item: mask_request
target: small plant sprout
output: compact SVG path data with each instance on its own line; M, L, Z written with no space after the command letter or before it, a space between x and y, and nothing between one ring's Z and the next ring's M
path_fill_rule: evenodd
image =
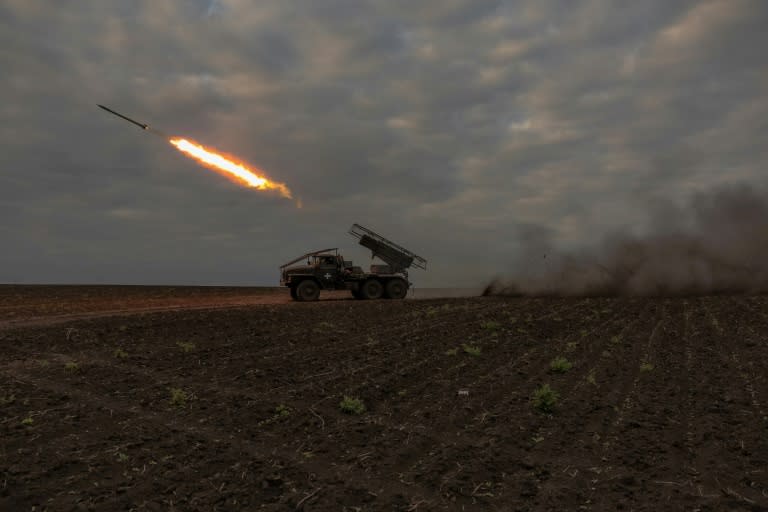
M190 395L181 388L170 388L170 397L169 401L171 405L179 407L183 407L187 402L190 398Z
M129 459L128 455L122 452L118 452L117 455L117 460L120 462L127 462Z
M196 347L195 343L189 342L177 342L177 345L183 352L188 353L193 351L197 348Z
M548 413L552 412L559 399L559 394L548 385L550 384L545 384L535 390L532 399L534 408L542 412Z
M275 415L279 417L285 417L290 415L291 411L289 407L283 404L279 405L275 408Z
M457 355L458 351L458 348L453 348L445 351L445 355L452 356L453 356Z
M123 359L128 357L128 353L121 348L117 348L114 352L114 356L119 359Z
M565 347L566 352L572 352L577 349L577 348L579 344L578 342L573 341L571 342L567 342L566 345L566 349Z
M70 362L65 363L64 367L65 371L72 373L77 373L80 369L79 365L77 362L73 361L68 361Z
M30 416L28 416L22 420L21 423L22 425L26 426L30 426L34 424L34 421L32 417Z
M649 372L654 370L654 365L648 362L645 362L640 365L640 371L643 372Z
M564 373L568 371L568 370L572 368L572 364L566 358L562 357L557 357L550 362L550 370L555 373Z
M597 386L596 378L595 373L595 369L591 369L593 370L590 370L586 378L586 381L590 384Z
M344 396L343 400L339 404L341 411L347 414L356 415L363 414L366 410L364 403L360 399L347 396Z
M462 346L464 352L470 355L475 356L479 356L481 353L481 349L479 346L464 344Z
M481 328L487 330L494 331L500 328L501 326L502 325L498 322L494 321L486 321L481 323Z

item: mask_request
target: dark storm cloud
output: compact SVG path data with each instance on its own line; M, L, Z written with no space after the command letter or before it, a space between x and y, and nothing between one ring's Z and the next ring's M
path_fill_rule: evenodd
M345 230L355 220L379 230L430 258L431 270L418 278L421 285L474 285L509 269L511 255L532 259L542 244L569 247L587 245L621 225L628 233L641 228L651 204L682 205L690 195L724 183L761 183L768 158L768 74L764 60L768 7L761 0L611 2L451 0L428 2L382 1L279 2L147 0L119 3L9 0L0 5L0 207L0 281L274 283L277 264L315 246L354 247ZM187 136L242 158L291 186L305 208L268 194L243 189L196 165L165 143L95 109L95 103L107 104L169 133Z

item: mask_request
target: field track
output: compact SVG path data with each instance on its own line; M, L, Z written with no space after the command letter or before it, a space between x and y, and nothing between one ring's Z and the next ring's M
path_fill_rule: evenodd
M284 291L252 289L61 287L0 287L0 510L276 510L336 511L401 510L768 510L768 297L615 298L583 299L467 298L396 301L353 301L340 294L319 303L290 303ZM560 394L553 412L537 411L530 397L544 383ZM367 411L358 415L345 414L338 406L345 396L362 399ZM552 373L549 363L558 356L573 364L565 373Z

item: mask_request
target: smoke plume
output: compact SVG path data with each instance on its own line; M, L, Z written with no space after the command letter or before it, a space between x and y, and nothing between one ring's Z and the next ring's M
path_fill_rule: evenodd
M683 208L670 204L658 205L652 209L647 233L642 236L632 236L621 230L607 235L593 249L567 252L553 250L551 231L537 226L527 226L521 230L520 237L523 253L515 262L516 271L511 277L498 279L487 285L485 295L611 296L616 295L687 295L729 293L758 293L768 291L768 192L745 186L727 186L694 195Z

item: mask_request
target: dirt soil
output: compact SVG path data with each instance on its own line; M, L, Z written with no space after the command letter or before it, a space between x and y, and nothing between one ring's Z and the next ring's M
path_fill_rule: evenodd
M123 287L0 287L0 511L158 510L389 511L480 510L768 510L768 379L764 368L768 353L768 297L741 297L576 299L474 298L395 301L330 300L307 304L287 302L284 290L146 288L129 292ZM560 396L551 412L539 411L530 397L545 383ZM361 400L365 412L346 414L339 404L347 397ZM573 366L562 374L551 371L551 360L564 356Z

